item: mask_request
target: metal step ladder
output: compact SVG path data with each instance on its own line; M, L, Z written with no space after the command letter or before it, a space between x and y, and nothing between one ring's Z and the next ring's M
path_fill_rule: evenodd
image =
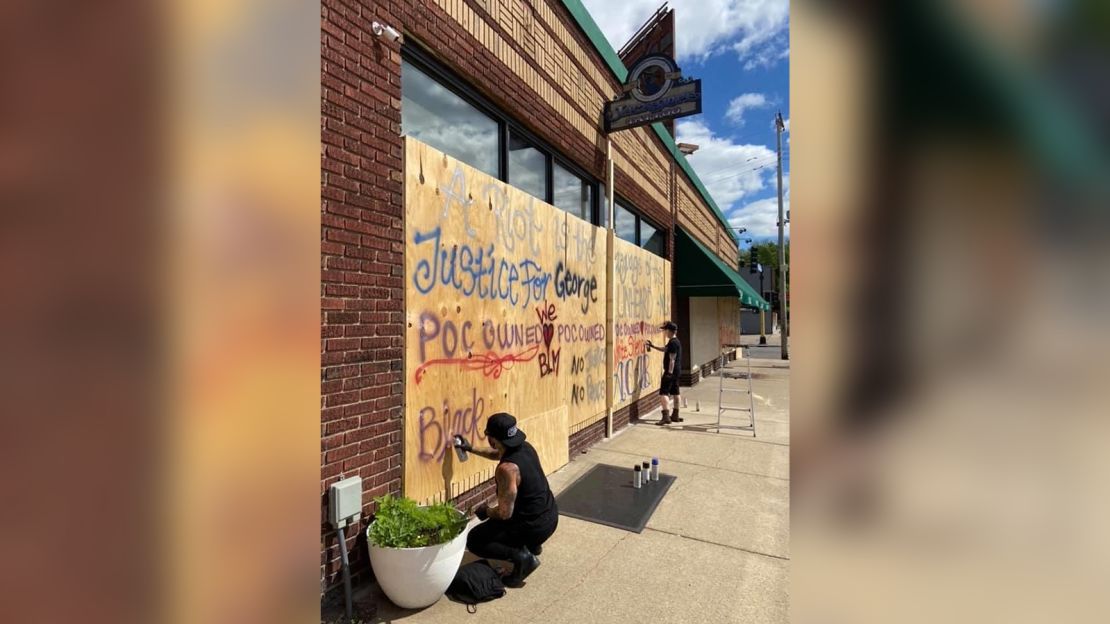
M728 411L743 412L748 412L750 424L728 427L733 429L748 430L756 437L756 425L755 420L754 397L752 389L751 362L749 347L745 346L740 346L746 365L747 373L737 370L729 370L726 365L727 361L726 357L723 353L720 358L720 365L718 369L719 381L719 387L717 423L717 433L721 432L722 427L721 423L723 414ZM725 405L725 395L748 394L748 408L736 405ZM726 389L723 382L727 379L747 379L747 390L739 389Z

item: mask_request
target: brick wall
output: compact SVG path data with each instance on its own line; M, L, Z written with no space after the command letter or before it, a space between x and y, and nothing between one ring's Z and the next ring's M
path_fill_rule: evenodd
M369 27L376 20L403 31L409 45L419 45L484 96L597 179L605 180L605 141L599 130L601 106L620 86L558 0L392 0L367 3L354 0L322 0L321 7L321 479L321 583L324 590L339 582L338 546L325 523L327 487L342 476L361 475L365 482L363 523L348 540L356 578L367 570L365 539L361 537L376 496L401 490L404 328L402 141L400 134L400 46L374 36ZM616 190L656 223L670 230L674 189L667 183L671 164L663 145L650 129L638 128L612 136L618 172ZM618 411L614 424L617 430L659 403L656 396ZM491 481L455 499L464 508L491 496ZM572 447L580 448L599 440L597 424L571 436ZM705 211L697 196L688 198L689 209ZM673 241L669 243L667 256L673 260Z
M402 145L400 135L400 56L397 48L377 39L369 30L372 19L392 20L386 5L376 3L371 6L324 0L321 12L321 289L321 520L325 518L327 486L341 477L360 475L365 481L364 501L389 492L400 493L403 390L403 262ZM338 542L325 523L322 527L321 581L324 588L339 581ZM366 568L366 550L360 527L349 538L352 565L357 571Z
M586 427L570 436L569 445L570 458L572 460L591 446L603 440L606 432L606 421L603 419Z
M658 394L653 392L648 396L617 411L614 415L614 429L615 431L627 425L631 422L639 421L640 417L644 416L661 405L661 398Z

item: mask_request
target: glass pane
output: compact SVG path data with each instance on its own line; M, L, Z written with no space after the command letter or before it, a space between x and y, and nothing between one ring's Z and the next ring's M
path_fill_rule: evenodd
M414 137L445 153L493 176L498 176L499 133L497 122L472 106L424 73L408 63L402 62L402 134Z
M621 239L631 243L636 244L636 219L635 215L618 202L614 207L615 213L615 219L614 228L616 236Z
M641 243L641 247L660 256L665 256L665 237L663 231L658 230L646 222L641 220L640 225Z
M553 199L553 205L589 222L592 222L592 185L564 168L557 163L553 163L553 180L554 184Z
M547 193L546 172L546 155L521 138L511 134L509 149L509 173L508 180L510 184L546 202Z

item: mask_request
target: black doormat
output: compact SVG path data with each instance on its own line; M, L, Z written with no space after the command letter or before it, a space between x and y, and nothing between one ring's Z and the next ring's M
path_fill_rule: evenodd
M633 466L619 467L598 463L557 496L557 503L560 514L634 532L640 533L675 479L672 475L659 474L659 481L651 481L637 489L633 487Z

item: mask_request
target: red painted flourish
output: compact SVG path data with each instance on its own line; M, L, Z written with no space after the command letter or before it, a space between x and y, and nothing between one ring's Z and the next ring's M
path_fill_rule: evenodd
M515 354L499 355L491 350L483 355L478 355L468 358L446 358L430 360L416 369L414 376L417 385L421 382L428 368L438 365L457 365L466 370L481 370L484 376L498 379L505 370L511 369L514 363L522 363L530 361L535 358L541 346L537 344L526 350Z

